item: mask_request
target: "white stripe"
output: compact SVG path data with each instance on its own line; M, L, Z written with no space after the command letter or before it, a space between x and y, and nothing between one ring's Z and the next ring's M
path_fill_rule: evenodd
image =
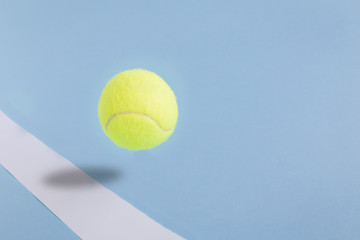
M0 110L0 163L34 195L74 232L81 238L87 240L156 240L177 240L184 239L159 224L132 206L124 200L96 181L79 169L69 161L56 153L40 141L17 125L4 114ZM68 169L78 173L80 178L92 184L87 187L65 188L51 186L44 180L50 173L55 172L60 169Z

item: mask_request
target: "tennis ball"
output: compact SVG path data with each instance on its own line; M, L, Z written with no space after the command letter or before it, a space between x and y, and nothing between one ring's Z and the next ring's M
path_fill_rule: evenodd
M104 88L99 101L98 108L98 114L101 125L106 135L115 143L119 146L132 150L142 150L152 148L164 142L173 132L177 122L178 113L178 109L175 95L171 89L161 77L154 73L143 69L136 69L123 72L117 75L110 80Z

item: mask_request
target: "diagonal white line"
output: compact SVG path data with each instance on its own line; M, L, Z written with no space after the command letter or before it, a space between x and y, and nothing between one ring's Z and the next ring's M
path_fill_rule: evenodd
M33 136L18 126L0 111L0 163L36 197L51 211L82 239L89 240L117 240L121 239L126 240L178 240L184 239L159 224L138 210L121 198L83 172L69 161L55 152ZM60 188L49 185L44 180L51 172L55 172L59 169L72 169L80 175L82 179L90 182L91 187L79 188Z

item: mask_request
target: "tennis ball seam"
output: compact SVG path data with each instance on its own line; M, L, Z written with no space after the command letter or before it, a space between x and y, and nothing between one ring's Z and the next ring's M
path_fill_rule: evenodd
M105 128L107 133L108 131L108 127L112 119L113 119L117 116L122 115L132 114L142 116L147 118L153 121L160 129L161 130L165 132L170 132L174 129L172 128L168 129L164 129L158 122L148 115L143 113L131 112L120 112L112 115L108 120Z

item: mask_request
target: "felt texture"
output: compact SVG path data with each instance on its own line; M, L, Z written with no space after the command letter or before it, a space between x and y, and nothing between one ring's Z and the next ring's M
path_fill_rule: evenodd
M153 72L141 69L136 69L123 72L117 75L108 82L101 95L98 106L98 113L100 122L103 129L107 136L118 145L125 148L133 150L142 150L154 147L165 141L173 132L177 122L178 114L178 109L175 95L171 89L163 79Z

